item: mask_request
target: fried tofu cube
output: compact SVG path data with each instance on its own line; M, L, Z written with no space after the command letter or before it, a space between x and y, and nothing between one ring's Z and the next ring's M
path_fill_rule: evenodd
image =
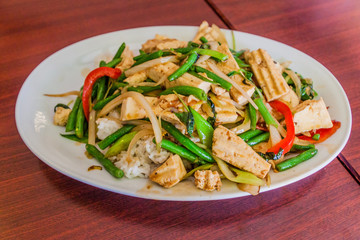
M71 109L67 109L62 107L57 107L56 110L53 120L54 124L60 126L65 126L67 123L70 112L71 114Z
M236 121L238 117L237 111L230 98L231 97L225 96L218 96L217 98L219 103L221 103L221 106L219 106L215 103L214 102L215 108L215 110L217 114L216 117L216 123L219 124L232 123L236 122Z
M135 85L139 83L144 82L147 78L146 72L145 71L141 71L139 72L138 72L126 78L124 81L125 82L129 83L131 85Z
M146 117L146 113L145 111L133 98L129 97L124 100L121 107L120 120L122 121L138 119L141 119ZM158 98L154 97L145 97L145 98L149 103L152 108L155 108L159 102Z
M147 40L142 46L142 50L147 53L149 53L160 50L175 48L180 48L188 46L186 41L182 41L175 39L171 39L165 36L159 35L157 33L154 39Z
M307 100L300 104L293 110L294 114L295 134L309 131L321 128L331 128L333 125L330 116L324 101L321 97L319 100Z
M237 71L240 69L229 48L227 44L222 44L222 45L218 47L217 51L227 55L228 57L229 58L225 61L221 62L217 62L216 65L223 73L228 74L233 71ZM236 74L231 77L230 78L234 81L250 96L254 93L255 89L255 86L246 82L244 82L244 80L240 75ZM246 98L236 89L235 88L231 88L230 90L230 94L233 100L239 104L240 105L244 105L248 102ZM210 61L214 61L212 60L207 60Z
M290 89L282 75L280 69L275 65L274 61L271 57L264 49L259 49L246 54L245 56L253 71L257 82L260 86L263 91L266 98L268 102L275 100L279 98L288 93Z
M220 176L218 172L217 171L205 170L197 170L194 175L195 179L195 186L200 189L207 191L213 191L215 190L220 191L222 184Z
M151 180L166 188L170 188L174 186L181 181L181 180L186 174L186 170L182 161L179 155L172 155L159 167L152 172L149 177L150 179Z
M254 174L255 175L260 178L264 178L270 169L271 165L268 163L260 156L245 142L238 136L234 133L221 125L214 130L212 150L213 154L221 159L234 166Z
M128 46L126 46L121 56L122 59L121 62L115 67L121 70L123 72L125 70L130 68L135 62L133 59L133 57L134 57L132 52Z
M219 42L223 44L227 44L227 42L226 38L224 34L219 28L219 27L214 24L210 27L207 21L203 21L199 27L198 31L196 35L193 40L193 41L197 43L201 43L200 39L201 37L205 37L208 41L215 41Z

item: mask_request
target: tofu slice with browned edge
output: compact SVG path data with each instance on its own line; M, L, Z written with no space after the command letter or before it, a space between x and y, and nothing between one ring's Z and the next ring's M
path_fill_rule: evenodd
M293 109L294 114L295 134L296 134L322 128L330 128L333 126L330 115L324 102L322 98L318 100L307 100L298 105L295 109Z
M207 21L203 21L199 27L198 31L196 35L193 40L193 42L200 43L201 43L200 39L201 37L205 37L208 41L216 41L221 43L222 44L227 44L227 42L226 38L224 34L217 25L214 24L210 27L208 22Z
M227 44L223 44L217 48L217 51L227 55L229 58L225 61L221 62L217 62L216 65L223 73L228 74L233 71L237 71L240 69L229 48ZM234 81L251 97L254 92L256 87L244 80L240 75L236 74L231 77L230 78ZM230 94L233 100L239 104L240 105L244 105L248 103L247 99L236 89L232 87L230 90ZM213 62L215 61L211 59L207 61L211 61Z
M160 35L156 34L154 39L150 39L145 42L146 43L142 44L142 50L147 53L150 53L155 51L169 49L176 48L180 48L188 46L186 41L181 41L177 39L172 39L165 36Z
M234 166L254 174L255 175L260 178L264 178L269 171L272 166L267 162L252 149L249 145L233 132L224 127L221 125L214 130L212 150L213 154L221 159Z
M244 55L245 56L252 69L258 83L263 91L266 98L268 102L275 100L279 98L288 93L290 89L282 75L281 70L275 65L274 61L271 57L266 51L262 49L258 49Z
M205 91L205 93L208 93L210 89L211 83L202 80L188 73L183 74L182 76L171 82L167 80L167 77L174 72L179 68L179 66L171 62L166 62L168 63L157 65L151 68L147 69L147 73L148 77L156 82L162 81L165 78L164 84L166 88L177 86L190 86L195 87L201 89Z
M181 181L181 180L186 174L186 170L182 161L179 155L172 155L159 167L152 172L149 177L149 179L153 181L166 188L170 188L174 186Z

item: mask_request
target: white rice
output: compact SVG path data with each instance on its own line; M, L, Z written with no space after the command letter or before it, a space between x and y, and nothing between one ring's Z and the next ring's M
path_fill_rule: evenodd
M101 140L105 139L108 136L116 131L122 127L123 126L119 123L113 120L109 120L108 118L100 118L96 120L97 128L97 137Z
M124 171L125 176L128 178L133 178L137 177L146 178L150 175L151 171L164 162L170 157L171 153L163 149L158 153L156 149L156 145L152 141L153 137L146 137L148 138L141 139L137 142L131 151L132 158L136 160L135 163L130 166L126 160L126 156L127 152L125 151L122 152L115 157L110 160L115 161L115 165Z

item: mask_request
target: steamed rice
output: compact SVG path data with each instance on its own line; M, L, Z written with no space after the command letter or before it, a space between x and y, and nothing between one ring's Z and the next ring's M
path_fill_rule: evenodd
M166 149L162 149L157 153L156 146L153 142L153 137L145 137L147 138L140 139L131 150L131 155L135 161L130 165L126 159L127 152L123 151L115 157L111 158L115 165L122 170L127 178L133 178L137 177L146 178L150 175L151 171L164 162L170 157L171 153L165 150Z

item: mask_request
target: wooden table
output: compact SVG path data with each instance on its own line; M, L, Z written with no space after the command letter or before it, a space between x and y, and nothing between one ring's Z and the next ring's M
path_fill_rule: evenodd
M147 200L124 196L89 186L65 176L44 164L23 143L16 129L14 113L16 97L25 79L40 62L56 51L70 44L95 35L134 27L158 25L199 25L203 19L224 28L230 28L271 38L290 45L312 56L326 66L339 80L346 92L352 106L353 120L352 136L342 153L359 172L360 168L358 144L360 132L359 92L360 60L360 2L355 0L278 1L254 0L239 1L201 0L167 1L163 0L145 1L113 1L79 0L75 1L14 0L0 2L0 69L1 75L0 102L0 139L0 239L153 239L161 237L168 239L221 239L360 239L360 205L359 186L341 164L336 159L319 172L299 182L260 195L220 201L194 202L174 202Z

